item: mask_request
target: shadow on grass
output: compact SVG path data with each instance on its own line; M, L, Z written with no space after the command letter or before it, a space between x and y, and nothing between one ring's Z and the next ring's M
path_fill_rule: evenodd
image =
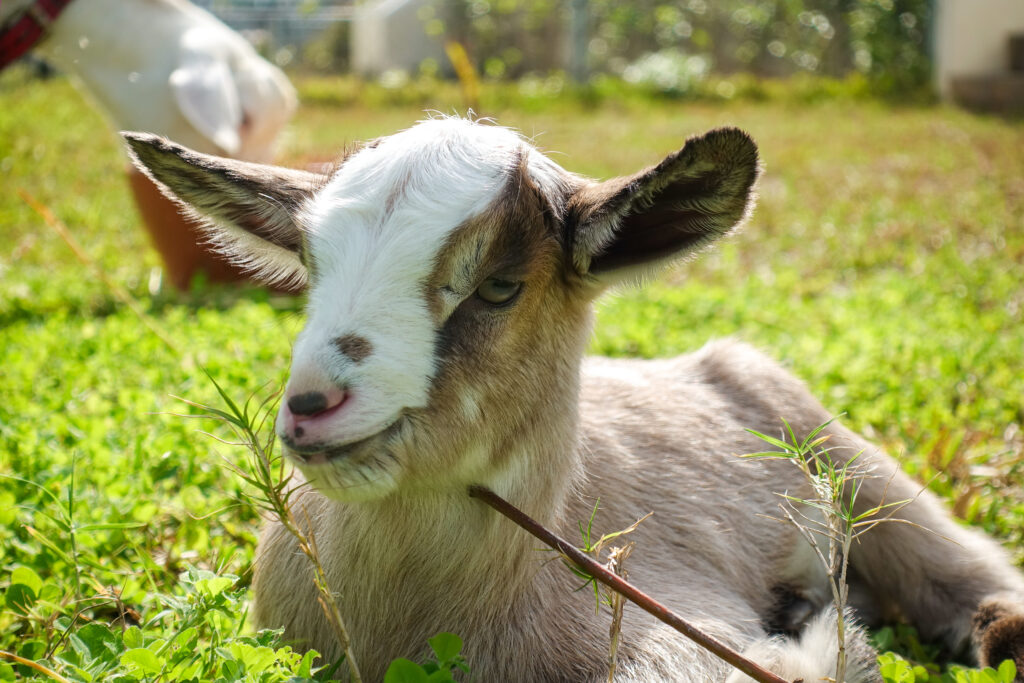
M159 317L169 310L181 308L195 312L202 310L228 311L241 303L266 304L276 312L300 314L306 302L304 294L290 294L271 290L256 284L211 284L196 281L187 293L167 288L150 294L140 288L129 292L148 315ZM0 327L45 321L55 315L100 319L118 314L125 309L125 304L110 291L106 289L98 292L83 292L81 296L70 295L58 302L41 302L36 300L15 298L7 301L0 311Z

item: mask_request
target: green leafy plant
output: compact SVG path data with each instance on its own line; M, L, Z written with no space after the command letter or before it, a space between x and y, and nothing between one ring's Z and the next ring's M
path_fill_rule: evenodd
M396 659L389 666L384 678L384 683L446 683L455 681L456 672L469 673L470 669L461 653L463 646L463 640L453 633L441 633L427 640L434 656L422 665L405 658Z
M1016 665L1011 661L1003 662L999 668L969 669L958 666L951 667L949 671L941 675L930 671L924 666L908 661L897 654L889 652L879 655L880 670L884 683L1013 683L1016 679Z
M776 81L731 74L732 97L723 96L713 75L689 91L701 96L686 106L619 79L602 76L584 90L543 74L518 82L483 81L480 105L502 124L518 127L586 176L609 177L643 166L693 132L730 122L754 133L767 165L756 213L745 231L678 273L602 301L590 352L615 356L665 357L695 349L712 337L736 336L784 360L847 425L906 457L902 464L968 523L1000 538L1019 566L1024 564L1024 434L1019 397L1024 395L1024 375L1017 370L1023 341L1024 193L1018 192L1024 132L1016 121L927 105L893 108L865 98L873 84L808 78ZM218 391L196 370L200 364L238 397L259 391L266 377L282 376L302 302L257 288L227 288L199 283L187 294L168 291L125 182L123 152L104 120L63 76L40 82L16 64L0 73L0 198L0 487L0 648L54 674L73 677L59 659L77 632L138 627L146 639L171 639L174 620L152 618L166 609L165 596L184 600L192 589L179 579L190 567L240 577L231 590L243 590L250 580L260 518L247 484L220 460L248 468L245 448L222 449L170 412L184 412L171 395L220 406ZM282 152L287 166L320 164L351 140L370 139L406 127L426 110L457 111L462 99L456 84L425 78L393 90L347 77L292 75L303 101ZM187 356L163 343L18 195L23 188L61 218L109 280L119 284ZM898 626L894 640L881 644L939 677L952 670L934 647L913 648ZM245 636L246 600L229 605L232 623L219 642ZM0 677L49 677L45 671L2 659ZM73 496L74 552L67 520L69 489ZM661 30L675 26L666 12Z
M785 519L795 526L819 559L829 578L829 585L837 615L837 640L839 647L834 681L838 683L845 681L846 667L846 609L848 601L847 573L851 546L856 539L880 523L904 521L887 516L910 503L912 499L881 503L858 514L854 510L863 473L858 467L859 453L842 460L836 460L824 445L829 439L822 433L835 418L815 427L803 440L798 440L789 423L783 419L785 430L782 440L751 429L747 431L780 450L746 454L750 458L780 458L792 462L801 472L809 486L810 497L804 498L783 493L779 494L783 501L779 506Z
M838 462L825 446L829 436L821 434L836 417L814 429L802 440L798 440L789 423L783 419L784 431L781 439L752 430L747 431L780 450L748 454L743 457L787 459L799 468L813 493L810 498L779 494L783 501L780 505L784 518L795 526L817 555L827 573L837 615L837 640L839 644L835 682L845 681L845 614L848 596L847 571L851 544L880 523L911 523L891 516L914 499L884 502L857 514L854 509L863 473L858 466L859 453ZM878 658L884 680L888 683L1012 683L1017 669L1012 661L1005 662L997 669L972 670L954 665L944 674L907 660L894 652L884 652ZM917 640L916 633L909 625L882 628L874 637L875 648L882 650L898 647L911 650L920 661L933 661L938 655L938 647L926 647ZM808 514L807 510L816 511L820 516Z
M582 520L577 521L582 541L581 551L590 555L599 560L601 551L610 545L610 542L635 531L641 523L650 517L654 513L649 513L625 529L603 534L595 540L593 526L599 508L600 500L598 499L595 503L590 516L585 524ZM602 605L611 606L609 595L602 591L600 584L593 577L563 558L563 562L576 575L585 581L577 590L582 590L590 585L594 592L597 610Z
M239 577L190 568L180 578L186 592L179 596L165 595L160 598L164 608L145 621L137 624L127 617L113 623L94 621L78 625L76 617L56 616L52 625L62 634L44 651L44 640L38 638L26 640L17 653L6 653L15 666L9 670L28 677L33 670L56 680L89 682L103 680L137 681L165 678L169 680L245 680L269 683L298 680L324 680L319 675L324 669L313 667L316 651L301 654L277 643L278 632L263 631L255 635L242 635L235 616L246 600L246 589L237 585ZM23 567L15 570L5 595L8 605L25 612L46 607L35 595L44 591L41 579L29 569Z
M607 550L603 563L604 567L621 578L628 579L625 564L636 544L632 542L612 547L611 542L635 531L641 523L650 517L653 513L648 513L628 527L618 531L602 534L600 538L594 539L593 525L600 503L598 499L586 524L580 519L578 526L583 544L579 549L600 562L602 550ZM592 586L598 612L602 604L608 606L611 613L611 622L609 628L608 682L612 682L617 666L617 657L621 634L621 628L625 599L621 594L599 583L593 576L563 557L563 562L575 575L585 581L577 590Z
M297 515L293 495L297 490L282 457L275 453L276 436L271 426L276 408L278 393L272 393L256 404L252 395L243 405L233 401L216 380L208 374L226 409L186 402L204 411L207 416L227 424L239 440L228 444L247 448L251 455L247 468L232 467L253 491L249 496L253 504L275 516L296 539L302 552L307 556L314 568L314 581L319 592L319 600L342 648L350 681L357 683L361 678L351 647L351 638L344 622L335 592L331 589L319 555L316 539ZM454 680L453 675L457 670L468 673L469 668L461 653L463 642L458 635L442 632L427 641L436 657L422 666L402 657L392 662L385 676L385 683L441 683Z
M619 75L661 93L680 95L699 91L699 84L711 71L725 74L742 72L764 78L812 74L841 78L856 74L872 92L895 98L927 97L931 64L926 43L933 12L928 0L784 0L754 4L743 0L693 0L684 3L644 0L629 3L595 0L570 8L549 0L528 3L465 1L424 7L421 17L427 30L465 44L483 73L494 80L541 73L566 81L558 70L566 66L553 37L565 35L573 21L581 22L586 31L586 60L590 73Z
M276 412L277 391L255 405L252 396L242 405L235 403L212 376L208 374L227 410L186 402L205 411L207 416L227 424L240 441L228 444L246 447L251 454L247 469L235 467L236 473L256 491L249 498L259 507L273 515L296 538L300 549L312 563L314 570L314 581L319 593L318 599L342 650L350 679L354 683L359 683L362 678L351 648L351 639L340 610L335 593L330 588L315 539L308 525L300 525L291 498L297 489L293 487L291 474L287 471L282 457L274 452L276 437L272 429L264 428L273 421L268 419Z

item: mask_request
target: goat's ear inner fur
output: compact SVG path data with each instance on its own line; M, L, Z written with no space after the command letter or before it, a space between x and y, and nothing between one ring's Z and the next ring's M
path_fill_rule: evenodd
M307 274L302 258L303 236L297 217L306 201L323 185L323 177L313 173L228 159L199 153L152 134L123 132L135 165L157 183L163 192L203 225L207 237L215 248L252 272L255 278L267 282L297 286L305 284Z
M754 203L753 186L759 173L758 148L746 133L726 127L689 139L681 150L670 155L657 165L633 175L585 185L570 198L568 215L573 265L578 274L609 285L622 280L642 277L656 267L693 253L731 231L747 217Z

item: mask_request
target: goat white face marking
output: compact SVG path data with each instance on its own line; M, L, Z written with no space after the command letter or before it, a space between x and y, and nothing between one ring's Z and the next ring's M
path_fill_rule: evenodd
M457 119L433 119L381 141L349 157L328 185L312 200L303 218L308 234L308 255L314 266L309 295L307 324L295 343L288 396L316 389L316 383L345 387L349 397L318 434L312 448L326 452L377 435L401 418L405 410L425 407L435 372L436 322L429 309L424 287L443 247L454 230L489 207L502 191L524 143L510 130ZM397 485L397 456L365 453L357 457L314 458L302 468L324 493L348 500L364 498L372 488L378 496ZM343 334L356 334L370 343L373 352L356 364L339 352L333 341ZM445 317L468 295L460 288L441 292ZM375 476L373 463L382 469Z

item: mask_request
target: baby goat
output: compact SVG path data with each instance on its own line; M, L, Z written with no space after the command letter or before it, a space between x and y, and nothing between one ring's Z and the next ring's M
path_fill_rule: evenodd
M803 476L787 462L735 456L764 449L744 428L776 433L784 416L801 437L830 418L799 381L756 350L736 342L714 342L694 354L657 361L584 359L594 300L611 285L637 280L730 232L750 213L759 163L755 144L740 130L722 128L694 138L657 165L628 176L599 183L565 171L508 129L457 119L433 119L349 154L329 177L205 156L151 135L126 134L137 163L192 211L208 220L211 239L268 279L308 282L308 322L294 345L292 369L275 427L286 454L310 484L294 500L309 515L328 576L354 640L354 652L368 680L380 680L390 659L422 655L427 638L442 630L463 634L476 681L598 681L606 676L607 621L536 541L466 493L470 484L484 484L569 538L600 497L604 527L621 529L649 511L656 514L632 535L643 552L630 564L631 579L707 632L788 677L813 681L834 673L837 646L821 569L794 528L765 518L777 513L778 492L809 498ZM869 472L855 501L860 512L881 502L917 498L895 515L908 523L881 524L854 545L850 561L866 616L899 614L925 636L956 649L970 644L983 664L1013 658L1024 673L1024 580L993 541L956 524L933 497L899 471L894 460L836 422L825 429L834 457L858 459ZM261 539L254 586L256 623L285 629L285 638L335 658L339 652L317 600L309 564L285 529L271 521ZM743 680L720 661L639 610L626 608L618 681L706 681ZM771 637L767 625L778 616L780 590L820 610L795 637ZM856 631L850 644L849 681L880 681L872 652Z

